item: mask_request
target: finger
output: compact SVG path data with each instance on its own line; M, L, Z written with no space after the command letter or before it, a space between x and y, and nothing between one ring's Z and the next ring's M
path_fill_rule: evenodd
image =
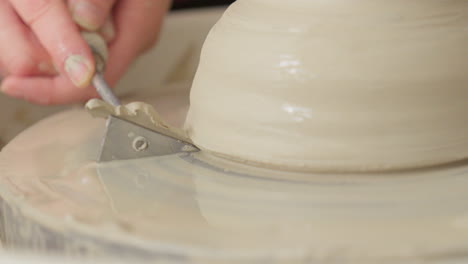
M111 85L114 85L130 64L140 53L154 44L157 39L164 17L170 5L170 0L151 1L120 0L114 8L114 24L116 32L116 36L111 45L110 45L108 65L106 72L106 78Z
M1 88L4 93L15 98L26 100L32 103L46 105L64 104L73 103L79 101L84 101L93 97L97 97L97 93L92 89L83 90L75 89L72 83L67 79L60 76L50 77L19 77L11 76L3 80Z
M115 31L114 24L111 14L106 20L104 23L104 25L100 28L99 32L100 34L104 39L107 43L111 43L114 40L115 36Z
M69 6L72 13L72 16L76 23L86 30L92 31L96 31L104 25L107 17L108 17L114 4L115 4L116 0L69 0Z
M12 4L24 22L31 28L62 73L66 74L75 86L83 88L88 87L94 72L94 61L92 55L88 46L80 35L78 28L71 18L65 4L62 0L41 0L37 1L23 0L11 0Z
M22 22L8 2L4 1L0 1L0 66L2 75L7 75L9 74L23 76L41 74L53 74L55 71L49 56L45 50L40 44L32 33Z

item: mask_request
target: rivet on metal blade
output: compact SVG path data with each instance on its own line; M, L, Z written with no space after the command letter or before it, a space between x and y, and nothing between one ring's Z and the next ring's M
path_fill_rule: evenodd
M149 144L146 138L139 136L135 138L133 142L133 148L134 150L139 152L140 151L144 151L149 148Z

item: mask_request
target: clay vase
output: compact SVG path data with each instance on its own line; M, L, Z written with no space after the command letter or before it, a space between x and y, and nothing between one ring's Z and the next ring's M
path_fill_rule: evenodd
M186 123L186 127L193 141L205 151L233 159L285 169L319 171L366 171L416 168L454 162L468 158L468 0L420 0L334 0L330 1L308 0L238 0L227 11L208 36L204 46L199 67L191 92L191 105Z

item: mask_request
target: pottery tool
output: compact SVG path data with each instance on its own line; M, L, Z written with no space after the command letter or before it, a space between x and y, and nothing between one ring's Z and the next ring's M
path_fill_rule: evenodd
M199 151L199 149L190 143L176 138L161 131L156 131L117 117L109 114L106 125L106 131L102 143L101 150L98 161L103 162L118 160L136 159L154 156L161 156L187 152ZM104 101L115 107L119 107L121 105L119 100L105 80L103 74L108 55L107 46L104 40L97 33L82 33L83 37L89 45L93 53L96 65L96 72L93 78L92 83L100 96Z

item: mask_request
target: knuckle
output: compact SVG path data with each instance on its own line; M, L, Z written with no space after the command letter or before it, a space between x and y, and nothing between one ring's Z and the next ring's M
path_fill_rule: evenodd
M60 0L42 0L36 2L28 7L27 10L25 10L23 19L26 24L31 27L35 25L38 21L40 21L45 17L46 17L53 7L57 5Z

